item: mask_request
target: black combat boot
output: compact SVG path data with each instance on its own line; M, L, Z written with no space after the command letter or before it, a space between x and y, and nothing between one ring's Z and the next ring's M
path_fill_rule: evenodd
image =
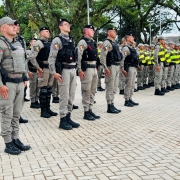
M47 107L46 105L47 111L50 115L51 116L57 116L58 114L57 113L50 110L50 101L52 92L52 88L50 86L47 90L47 97L46 95L47 100L46 98L47 104L46 103Z
M19 121L19 123L28 123L28 120L24 119L20 116Z
M107 114L108 113L116 113L114 114L120 113L116 110L115 110L113 106L111 105L113 104L108 104Z
M48 118L52 117L51 116L47 111L47 106L46 108L47 104L47 99L46 101L47 97L46 98L47 94L47 87L43 87L40 89L39 102L40 100L41 112L41 117Z
M159 89L155 89L155 91L154 95L158 95L162 96L166 93L160 91Z
M134 107L133 103L132 105L131 103L129 100L125 101L124 107L125 106L130 107Z
M164 89L166 88L161 88L161 92L168 93L170 91L166 89Z
M135 106L138 106L140 104L138 103L137 103L130 99L129 102Z
M6 146L5 150L4 151L9 154L13 155L17 155L21 153L21 150L15 146L15 145L12 141L10 142L5 144Z
M73 109L78 109L79 107L75 105L73 105Z
M73 127L71 128L77 128L81 125L78 123L76 123L71 120L71 114L69 113L66 115L67 123Z
M85 111L84 113L84 117L83 118L90 121L94 121L95 119L90 113L89 111Z
M120 90L119 94L123 95L124 94L124 90Z
M172 88L177 89L179 89L179 87L175 85L172 85Z
M40 104L38 104L35 102L33 103L31 103L30 108L32 108L36 109L40 108Z
M138 90L144 90L145 88L141 86L137 87Z
M89 113L90 115L96 119L99 119L100 117L101 116L97 116L95 113L94 114L90 108Z
M119 113L121 112L121 110L116 108L114 105L114 103L112 103L111 106L113 109Z
M105 91L105 88L104 90L101 86L97 88L97 91Z
M166 89L170 91L174 91L175 89L169 86L168 85Z
M31 147L29 145L25 145L18 139L13 139L13 142L16 147L22 151L26 151L30 149Z
M139 90L135 88L134 87L134 92L138 92Z
M64 117L60 119L59 129L60 128L66 130L71 130L72 128L73 127L69 124L68 123L66 117Z
M53 97L52 103L59 103L59 97Z

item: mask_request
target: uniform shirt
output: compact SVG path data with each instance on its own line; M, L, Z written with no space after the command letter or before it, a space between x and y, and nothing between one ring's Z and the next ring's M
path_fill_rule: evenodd
M154 55L154 61L156 66L160 65L159 64L158 59L158 55L160 48L160 44L158 44L155 46Z
M37 40L34 44L32 48L31 47L31 51L29 55L28 59L33 65L36 69L39 69L39 65L36 59L36 58L38 55L38 54L43 47L44 49L44 44L41 42L43 41ZM46 41L48 41L47 38Z
M52 74L55 74L56 72L55 64L58 52L58 51L62 49L63 47L61 40L59 37L55 37L52 42L50 49L49 57L48 60L50 71ZM61 36L63 38L68 40L69 38L69 36L65 34L61 33L58 35ZM70 63L72 65L76 63Z
M85 40L83 39L82 39L78 42L77 47L78 57L78 61L77 68L78 72L82 71L81 67L81 63L84 50L86 50L88 46ZM94 62L93 60L92 62Z
M100 57L100 62L103 66L105 70L107 69L106 60L106 59L108 52L112 51L113 49L112 45L109 40L105 40L103 43L101 52ZM108 37L107 39L109 39Z

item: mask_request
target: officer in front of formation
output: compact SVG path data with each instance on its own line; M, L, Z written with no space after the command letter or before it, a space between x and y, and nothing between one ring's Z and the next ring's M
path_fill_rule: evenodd
M2 116L1 121L1 134L4 140L6 147L5 152L13 155L17 155L21 153L21 151L26 151L30 149L30 146L25 146L19 139L19 119L22 109L23 105L24 93L24 88L27 84L28 77L27 72L25 58L25 54L24 50L19 42L20 41L13 42L13 38L16 37L16 29L15 25L16 21L8 17L4 17L0 19L0 31L2 35L0 38L0 112Z
M60 102L59 100L60 121L59 128L66 130L70 130L73 128L77 128L81 125L77 123L76 123L71 120L71 114L73 107L73 102L75 97L76 83L76 65L77 61L76 60L75 47L73 37L69 36L70 30L70 22L66 19L60 19L59 22L59 28L61 33L53 39L48 60L51 73L52 73L58 82L59 92Z
M103 66L104 66L105 72L106 93L107 109L107 113L119 113L122 111L115 108L114 103L114 97L116 93L118 88L118 84L120 68L120 62L122 59L122 55L120 52L119 46L118 45L115 41L116 35L117 34L115 28L108 28L107 31L107 38L103 43L103 45L100 57L100 61Z
M41 27L43 28L40 28L40 33L41 39L37 40L34 44L30 54L29 55L28 59L32 64L38 71L39 75L38 82L38 86L40 89L39 99L41 108L41 117L48 118L50 118L51 116L55 116L58 114L50 110L50 102L52 91L52 87L54 78L53 74L50 73L48 60L50 49L51 42L48 41L48 40L50 36L49 28L45 27Z
M80 76L81 84L82 98L82 102L84 109L84 119L92 121L101 117L99 116L92 112L92 108L94 103L94 99L96 91L97 85L97 71L96 66L98 55L97 48L96 44L93 39L94 35L94 27L91 25L85 25L83 29L83 35L79 42L78 43L77 47L78 57L78 63L77 67L79 78Z
M155 77L154 81L155 89L155 93L153 94L158 95L163 95L166 93L161 91L161 84L163 72L164 63L163 63L165 60L165 53L163 45L164 45L165 40L163 36L159 36L157 39L158 41L157 46L156 44L154 54L155 70Z
M131 107L139 105L139 103L135 103L132 99L133 91L134 93L135 81L137 72L137 68L139 64L138 59L138 54L135 48L132 46L134 42L134 38L132 34L131 33L127 33L125 36L127 43L125 47L123 47L122 51L123 55L123 59L122 68L124 67L124 71L122 71L125 77L126 77L125 82L125 86L124 93L125 103L124 105L128 107Z

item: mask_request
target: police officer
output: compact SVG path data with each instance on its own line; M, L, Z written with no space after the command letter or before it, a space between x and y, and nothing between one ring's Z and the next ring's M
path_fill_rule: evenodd
M101 41L99 41L98 44L98 63L99 61L98 66L98 80L97 87L97 91L102 91L106 90L102 88L101 83L101 78L103 74L103 67L100 62L100 55L102 47L103 42Z
M66 130L70 130L73 128L77 128L81 125L77 123L76 123L71 120L71 114L73 105L74 97L75 99L76 79L76 62L75 47L73 37L69 36L70 30L70 24L68 20L66 19L60 19L59 22L59 26L60 32L59 36L55 37L52 42L49 56L48 60L50 68L50 70L53 74L56 79L57 79L59 88L59 95L60 99L59 103L60 117L60 121L59 128Z
M135 48L132 47L132 46L134 42L134 38L132 34L131 33L127 33L125 36L127 43L127 44L122 50L123 56L124 56L123 60L124 64L124 71L122 71L125 77L126 77L125 82L125 89L124 94L125 102L124 106L131 107L139 105L139 103L135 103L132 99L132 97L134 90L135 82L137 71L138 63L139 65L138 58L138 54Z
M165 59L165 53L163 45L165 41L164 37L162 36L158 36L160 37L157 37L158 42L156 46L155 47L154 57L155 67L155 77L154 81L155 87L155 93L153 94L157 95L161 95L161 96L165 94L164 92L161 92L161 83L163 71L163 63Z
M39 97L41 109L41 117L48 118L50 118L51 116L55 116L58 114L50 110L50 102L52 91L52 86L54 78L53 74L50 73L48 60L50 49L51 42L48 41L48 40L50 36L49 28L45 27L41 27L43 28L40 28L40 33L41 39L37 40L34 44L28 59L30 60L30 61L33 65L38 71L39 75L38 82L38 87L40 88L40 92Z
M5 145L6 145L5 152L10 154L17 155L21 153L21 151L25 151L30 149L30 146L25 146L19 139L19 119L23 105L24 91L24 87L27 83L28 78L27 73L25 62L25 57L24 50L19 42L17 41L13 43L13 39L16 35L16 28L14 24L16 21L8 17L4 17L0 19L0 31L2 35L0 38L0 72L1 70L0 77L0 113L2 114L1 123L1 134L4 139Z
M83 35L79 42L78 43L77 47L78 55L78 67L77 65L78 72L81 82L82 98L82 102L84 109L84 119L92 121L101 117L99 116L92 112L92 108L94 103L94 99L96 91L97 85L97 72L96 65L98 56L97 47L97 46L93 39L94 35L94 27L91 25L85 25L83 29Z
M118 84L120 68L120 62L122 59L122 55L120 52L118 44L115 42L116 34L117 34L115 28L111 28L111 27L107 29L107 38L103 43L103 45L100 57L100 61L103 66L104 66L105 72L106 93L107 109L107 113L119 113L122 111L114 107L114 97L116 93L118 88Z
M28 63L29 72L28 72L30 80L29 81L30 97L31 103L30 108L34 108L36 109L40 108L40 105L38 101L39 101L39 94L38 79L38 75L37 70L29 60ZM32 38L29 43L30 45L30 50L29 48L26 52L27 58L29 57L29 53L30 54L34 44L37 40L36 38Z
M120 69L119 76L119 94L122 94L123 96L124 92L125 82L125 77ZM126 44L126 39L123 37L121 40L121 44L119 48L120 48L120 51L122 51L122 49Z

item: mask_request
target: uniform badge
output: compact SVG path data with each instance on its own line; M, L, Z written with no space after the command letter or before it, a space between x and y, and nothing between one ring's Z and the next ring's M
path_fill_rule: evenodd
M0 53L4 52L3 51L3 50L0 46Z
M124 55L127 55L127 52L125 50Z
M54 43L53 45L54 49L57 49L55 50L59 49L59 47L58 43Z
M83 46L81 44L80 46L80 50L83 50Z
M108 50L107 46L102 47L104 48L104 51L107 51Z
M39 46L35 46L33 47L34 51L40 52L38 51L40 51L40 47Z

